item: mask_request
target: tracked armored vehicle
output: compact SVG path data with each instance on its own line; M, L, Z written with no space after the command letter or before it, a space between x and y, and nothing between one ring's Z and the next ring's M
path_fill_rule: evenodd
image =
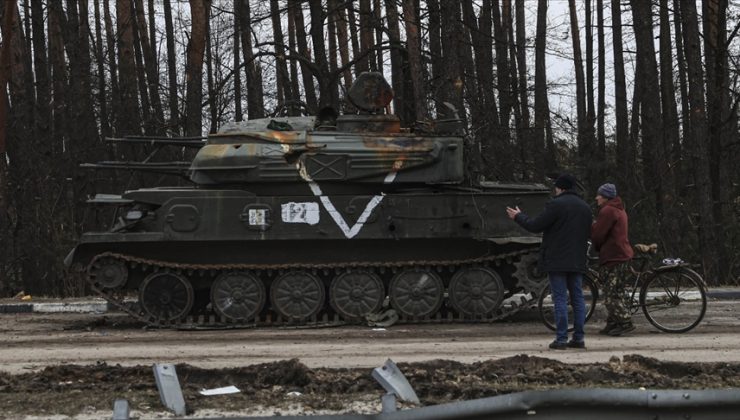
M90 202L117 207L117 217L109 231L84 233L65 263L83 268L91 288L110 302L152 326L215 327L270 325L319 325L396 320L406 322L490 321L508 316L534 300L544 278L535 270L540 237L527 233L505 217L508 204L539 212L549 195L545 185L464 181L463 141L458 121L438 121L419 129L401 128L398 117L385 113L393 94L380 74L363 74L346 95L359 112L340 116L326 110L318 117L294 117L252 120L233 124L203 140L196 139L110 139L130 143L199 148L191 164L101 162L89 167L182 171L192 182L192 187L160 187L132 190L120 195L97 195Z

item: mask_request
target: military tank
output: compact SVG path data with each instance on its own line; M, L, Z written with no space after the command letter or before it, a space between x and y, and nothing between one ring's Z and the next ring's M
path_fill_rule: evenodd
M528 233L506 218L505 207L511 204L534 210L542 209L550 193L545 185L469 181L464 175L463 138L458 120L437 121L413 128L402 128L397 116L387 113L393 90L379 73L363 73L345 95L358 112L341 116L327 108L315 116L270 118L234 123L205 138L140 138L108 139L113 142L198 148L193 162L101 162L84 166L95 168L133 169L184 174L193 186L142 188L116 195L98 194L89 203L115 207L116 219L108 231L84 233L65 261L68 266L82 267L90 288L114 305L150 326L186 328L274 325L322 325L373 322L488 322L509 316L534 301L544 279L536 270L536 254L542 238Z

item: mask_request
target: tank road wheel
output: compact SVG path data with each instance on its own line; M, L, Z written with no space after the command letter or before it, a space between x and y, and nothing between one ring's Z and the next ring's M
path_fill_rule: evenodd
M95 260L90 267L88 275L90 276L94 283L105 289L114 289L119 288L125 285L128 279L128 269L123 261L109 257L104 257Z
M500 306L505 292L503 282L497 273L489 269L480 267L465 268L458 271L453 277L450 284L449 297L451 305L461 313L472 316L485 316L490 314Z
M353 320L364 319L365 315L376 312L381 307L385 294L384 287L382 282L379 277L371 273L362 271L346 272L336 277L332 282L330 289L330 297L332 305L343 318Z
M389 288L389 293L391 304L401 314L411 318L419 318L431 315L439 309L443 301L444 287L442 280L434 273L428 270L420 269L407 269L396 275L391 281Z
M141 283L139 300L144 311L151 317L160 322L171 322L185 317L191 309L194 301L194 292L192 286L188 280L180 274L169 272L158 272L150 275Z
M254 318L263 309L266 299L265 290L261 281L248 273L242 272L227 272L218 276L211 287L211 302L215 311L220 315L230 320L239 321L248 321Z
M547 283L547 273L540 272L538 268L538 254L531 252L521 256L520 260L514 264L515 268L515 271L513 275L517 280L517 285L521 287L524 293L532 293L533 297L535 297Z
M273 306L278 313L289 320L305 320L318 313L324 304L325 298L324 286L320 279L309 273L301 271L296 272L288 272L277 278L272 285L271 290L271 298Z

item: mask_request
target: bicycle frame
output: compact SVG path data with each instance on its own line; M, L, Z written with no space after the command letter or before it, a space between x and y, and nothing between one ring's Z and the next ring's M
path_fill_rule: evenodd
M629 273L625 273L626 278L620 279L624 286L625 309L632 315L642 311L649 322L659 330L670 333L682 333L691 330L701 322L706 311L706 283L700 275L691 269L689 265L677 258L677 263L665 263L653 266L651 254L655 254L655 247L650 247L648 251L636 256L629 264ZM590 268L588 277L584 277L584 288L588 282L593 299L587 308L586 321L590 318L599 299L599 289L603 290L605 282L596 266L598 259L589 254ZM538 299L538 306L542 322L552 330L556 330L550 314L546 312L544 303L549 296L549 285L545 285ZM684 302L697 302L695 315L678 313L679 318L674 317L672 312L666 318L664 311L672 311L679 306L684 307ZM685 296L686 286L696 294L691 297ZM685 322L686 314L690 319Z

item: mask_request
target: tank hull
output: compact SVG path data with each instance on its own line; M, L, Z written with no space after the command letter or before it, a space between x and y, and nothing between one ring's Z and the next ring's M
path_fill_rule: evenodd
M91 287L107 299L143 321L156 326L242 326L256 323L313 324L364 322L375 314L400 312L400 321L417 321L438 317L465 321L500 319L521 308L521 302L513 307L502 307L502 301L517 293L525 293L530 301L543 281L533 268L540 237L525 232L505 217L505 206L514 204L526 209L541 209L549 194L541 188L524 189L496 188L463 191L456 188L370 195L324 195L309 188L310 195L260 196L239 190L163 189L133 190L114 202L123 203L124 223L111 231L84 233L79 244L67 258L68 264L86 268ZM233 312L231 294L235 288L247 295L246 309ZM123 305L124 295L136 294L143 307L132 308ZM477 307L464 307L473 294ZM296 290L306 289L307 296L294 296ZM173 296L180 296L178 303L171 309ZM157 300L147 302L148 296L158 296Z
M122 197L131 200L131 205L140 204L149 208L143 216L124 231L84 233L69 262L86 265L100 252L116 252L179 263L255 264L284 262L319 263L348 263L354 261L391 261L477 258L513 247L527 247L539 243L539 236L528 233L506 218L505 206L512 205L533 209L541 209L547 196L543 191L511 192L451 192L316 196L303 195L272 197L238 194L229 191L152 189L132 191Z

